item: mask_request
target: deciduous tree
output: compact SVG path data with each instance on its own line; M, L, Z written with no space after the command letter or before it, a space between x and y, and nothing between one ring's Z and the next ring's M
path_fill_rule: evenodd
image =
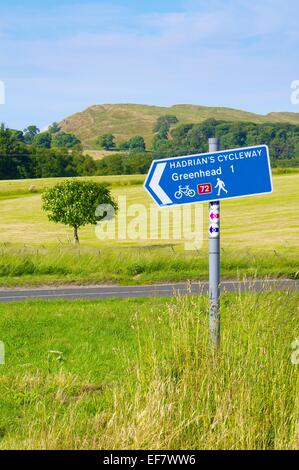
M46 190L42 196L43 204L43 208L46 212L50 221L67 225L73 228L74 240L75 244L79 242L78 232L79 228L88 224L96 224L100 220L96 214L97 207L102 204L110 204L117 212L117 204L112 197L109 190L106 185L99 183L88 181L81 181L70 179L56 185Z

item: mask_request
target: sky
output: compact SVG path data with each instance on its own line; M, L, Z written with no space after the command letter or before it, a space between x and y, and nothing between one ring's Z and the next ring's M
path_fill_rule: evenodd
M168 106L183 103L236 108L264 114L273 111L299 112L299 106L291 103L291 83L299 77L299 55L298 0L103 0L49 0L45 3L38 0L0 0L0 104L5 90L5 103L0 105L0 121L13 128L24 128L30 124L35 124L42 129L51 123L94 104L109 103L138 103Z

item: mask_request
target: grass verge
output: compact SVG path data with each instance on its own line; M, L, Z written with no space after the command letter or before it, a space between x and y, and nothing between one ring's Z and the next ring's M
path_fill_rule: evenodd
M141 284L170 281L199 280L207 280L208 272L208 259L207 250L191 253L177 251L171 246L160 248L143 247L145 248L109 249L100 250L89 248L64 247L58 248L38 248L22 247L17 250L6 245L2 245L0 249L0 286L11 286L73 284L106 283L112 282L123 284ZM292 249L281 251L272 250L264 251L255 251L245 250L235 251L222 249L221 258L221 268L222 278L241 278L245 276L251 278L275 277L298 278L299 272L297 251Z
M0 304L0 332L6 348L6 364L0 367L0 449L287 449L298 448L298 365L291 362L292 343L298 334L298 293L277 293L257 294L228 294L221 296L222 338L221 350L216 354L209 350L207 325L208 321L206 297L131 300L26 302L21 304Z

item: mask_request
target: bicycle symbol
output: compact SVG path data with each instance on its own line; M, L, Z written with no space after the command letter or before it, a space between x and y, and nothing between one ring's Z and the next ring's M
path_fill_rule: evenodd
M181 199L183 195L187 196L191 198L193 198L196 194L196 192L192 189L189 188L189 185L188 185L184 187L183 188L180 184L179 187L178 191L175 192L174 197L177 199Z

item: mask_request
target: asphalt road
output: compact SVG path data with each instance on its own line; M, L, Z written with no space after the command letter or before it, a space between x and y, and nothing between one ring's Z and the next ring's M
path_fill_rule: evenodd
M59 299L73 300L80 299L89 299L122 298L122 299L129 298L166 296L198 294L208 294L208 282L196 282L190 283L184 283L176 283L160 284L137 286L96 286L40 288L30 289L14 289L0 290L0 302L4 302L21 301L31 299L40 299L44 300ZM294 280L282 279L283 280L228 281L221 282L221 291L234 292L257 292L273 290L286 290L299 291L299 282Z

